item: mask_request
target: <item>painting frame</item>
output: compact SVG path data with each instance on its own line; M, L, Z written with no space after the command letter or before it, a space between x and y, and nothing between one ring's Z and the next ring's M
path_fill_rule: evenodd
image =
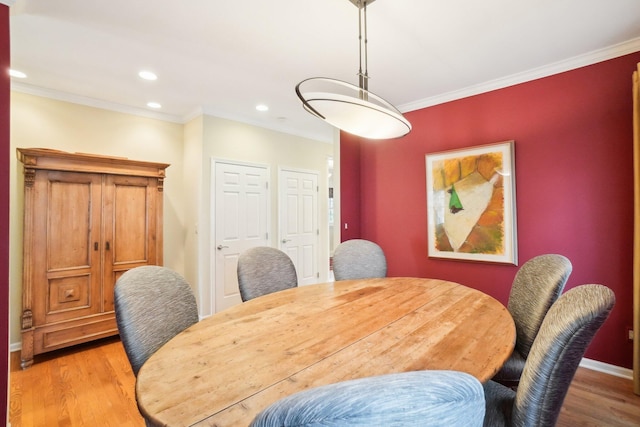
M514 140L425 154L426 172L428 257L457 260L486 262L517 265L517 226L516 209Z

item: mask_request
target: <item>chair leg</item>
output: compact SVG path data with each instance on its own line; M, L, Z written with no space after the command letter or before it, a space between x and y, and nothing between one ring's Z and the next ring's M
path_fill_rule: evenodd
M495 379L492 381L494 381L507 387L513 390L513 391L517 391L519 383L519 380L501 380Z

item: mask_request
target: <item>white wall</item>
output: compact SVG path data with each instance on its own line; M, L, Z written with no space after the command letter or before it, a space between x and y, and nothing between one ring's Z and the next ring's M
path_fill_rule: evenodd
M201 293L201 314L210 314L214 306L210 291L213 259L215 255L210 249L209 242L211 234L211 192L209 183L211 182L211 158L270 165L271 197L270 203L271 211L270 236L278 236L278 206L277 191L279 167L318 171L320 189L318 199L319 210L320 242L319 253L320 281L326 281L327 277L329 261L328 234L328 217L327 158L333 155L333 145L261 128L233 121L204 115L202 153L203 186L202 199L203 213L199 223L198 235L201 242L201 274L199 285Z
M327 169L327 157L335 154L333 145L210 116L199 116L184 125L60 101L14 91L11 95L11 148L14 153L17 147L37 147L128 158L138 160L170 163L164 184L164 264L184 275L198 296L202 316L212 313L210 289L211 259L210 246L210 167L211 158L269 164L272 176L271 225L270 234L277 236L277 167L316 170L320 173L319 216L321 238L320 261L328 266ZM20 344L20 323L22 275L22 239L23 185L22 166L13 154L10 175L10 341L14 350Z
M203 186L202 150L203 132L203 117L199 116L188 123L184 126L183 157L184 164L189 166L183 169L183 205L188 208L185 211L185 239L182 246L185 259L184 270L183 274L186 280L197 290L202 276L200 267L201 263L200 258L202 253L200 246L198 224L203 214L202 198ZM198 298L199 292L195 292Z

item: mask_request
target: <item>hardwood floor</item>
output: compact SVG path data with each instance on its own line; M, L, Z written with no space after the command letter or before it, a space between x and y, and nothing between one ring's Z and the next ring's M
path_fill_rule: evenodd
M117 337L37 356L33 366L25 370L20 369L20 352L11 353L9 421L12 427L101 426L144 427L144 421L138 412L135 399L135 379L121 343Z
M570 387L569 392L565 400L557 425L559 427L591 426L596 427L623 427L640 426L640 396L633 394L633 381L584 368L579 368Z
M10 394L10 408L9 419L12 427L99 426L127 426L144 427L144 422L137 410L134 391L135 379L121 344L116 337L36 357L34 365L26 370L20 370L19 352L11 353ZM640 426L640 397L632 393L632 381L583 368L579 368L564 404L557 427L591 426L598 427L613 427Z

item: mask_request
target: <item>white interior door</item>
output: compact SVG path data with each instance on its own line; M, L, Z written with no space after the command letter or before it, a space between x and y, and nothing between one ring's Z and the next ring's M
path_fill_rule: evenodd
M215 163L214 208L215 216L213 220L215 235L212 251L215 256L215 311L217 312L234 305L241 303L237 278L237 260L240 253L254 246L269 246L268 229L269 225L268 192L268 182L269 172L267 167L216 161Z
M318 261L319 230L318 223L318 173L281 169L279 173L280 225L280 248L290 256L296 267L299 285L305 285L317 283L319 278Z

